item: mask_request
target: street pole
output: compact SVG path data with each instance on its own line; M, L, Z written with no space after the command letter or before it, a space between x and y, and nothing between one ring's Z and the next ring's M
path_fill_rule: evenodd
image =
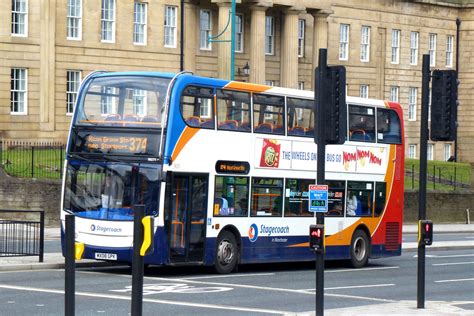
M75 216L68 214L65 218L65 233L66 237L65 244L65 316L75 316Z
M325 148L324 125L325 125L323 111L323 102L327 102L327 100L323 100L323 91L325 91L325 84L327 76L327 49L319 49L319 56L318 67L315 72L316 84L315 94L316 106L316 124L317 158L317 184L325 184ZM316 315L320 316L324 315L324 251L316 251ZM317 224L324 225L324 212L317 212L316 214Z
M133 205L134 217L134 224L133 247L132 270L132 291L131 314L133 316L142 316L143 294L143 288L144 266L144 257L140 255L140 249L142 245L144 236L144 228L142 224L142 220L144 215L144 205Z
M421 119L420 142L420 164L419 187L419 220L426 220L426 197L427 175L427 156L428 126L428 110L429 95L430 73L430 58L429 54L423 54L422 75L422 86ZM417 281L417 308L425 308L425 243L418 241L418 258Z

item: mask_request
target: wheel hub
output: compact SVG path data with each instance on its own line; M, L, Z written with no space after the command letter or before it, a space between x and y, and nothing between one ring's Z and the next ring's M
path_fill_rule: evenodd
M225 240L224 240L219 244L218 249L217 256L220 263L224 264L228 264L232 262L234 255L234 251L233 246L229 241Z

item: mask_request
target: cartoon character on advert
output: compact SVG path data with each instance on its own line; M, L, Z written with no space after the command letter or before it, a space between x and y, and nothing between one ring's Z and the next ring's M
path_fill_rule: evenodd
M280 152L281 144L279 144L277 140L271 139L263 139L262 149L260 163L260 167L265 167L278 168L279 164Z

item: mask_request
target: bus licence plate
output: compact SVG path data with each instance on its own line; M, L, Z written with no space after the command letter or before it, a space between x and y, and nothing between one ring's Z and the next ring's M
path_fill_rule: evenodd
M106 260L117 260L117 254L109 253L95 253L95 259Z

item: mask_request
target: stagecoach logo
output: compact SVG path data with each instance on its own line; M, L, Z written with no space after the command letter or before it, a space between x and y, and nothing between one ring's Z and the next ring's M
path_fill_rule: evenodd
M91 224L90 229L93 232L98 231L96 232L107 233L120 233L122 232L122 228L108 227L97 225Z
M279 144L277 140L271 139L263 139L262 150L260 162L260 167L265 167L278 168L279 164L280 152L281 144Z
M258 236L258 228L256 224L255 223L250 226L248 234L249 235L249 239L251 242L255 242L257 240Z
M96 229L96 227L93 223L90 227L91 232L92 231L95 231Z

